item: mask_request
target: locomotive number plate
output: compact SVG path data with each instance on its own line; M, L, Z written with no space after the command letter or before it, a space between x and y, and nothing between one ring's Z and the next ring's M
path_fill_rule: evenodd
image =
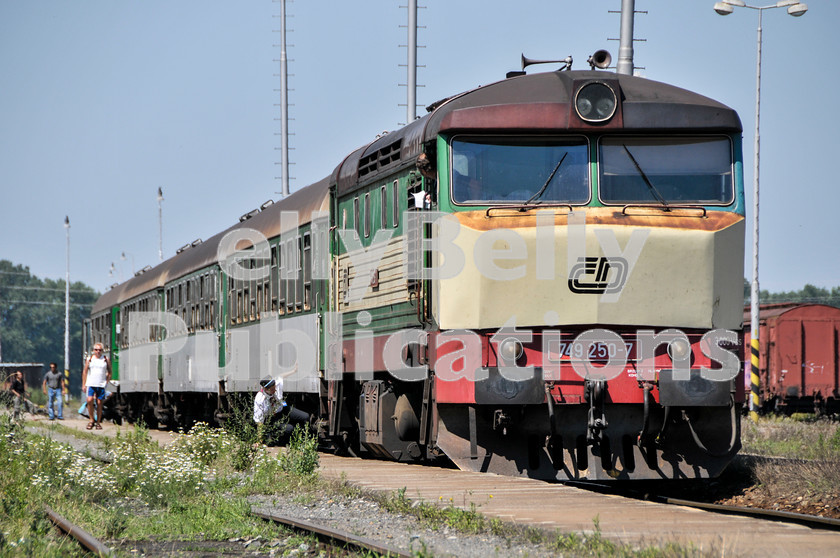
M564 341L559 341L559 355L560 359L582 359L585 357L592 361L607 360L618 356L620 344L615 342L598 342L590 344L582 342ZM630 341L624 341L624 347L628 357L632 354L634 347L634 342Z

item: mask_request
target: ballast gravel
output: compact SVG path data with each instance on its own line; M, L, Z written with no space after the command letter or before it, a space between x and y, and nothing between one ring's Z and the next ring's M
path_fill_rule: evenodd
M557 556L547 546L509 539L489 533L475 534L465 534L444 526L433 528L425 524L412 515L390 513L372 499L331 494L301 497L284 495L256 496L249 498L254 510L293 518L374 540L384 545L415 555L467 558L481 558L518 556L539 557Z

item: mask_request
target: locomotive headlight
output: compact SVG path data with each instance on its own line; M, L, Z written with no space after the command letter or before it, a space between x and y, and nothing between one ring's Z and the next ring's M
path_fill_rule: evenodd
M690 344L684 339L677 338L673 340L668 344L667 349L668 354L672 361L681 361L686 359L689 355L691 351Z
M521 342L515 338L505 338L499 345L499 350L500 356L504 362L509 364L514 363L524 354L524 348Z
M585 85L578 90L575 99L575 108L580 118L589 122L602 122L610 119L615 113L617 104L617 100L615 92L605 84L597 82L593 82Z

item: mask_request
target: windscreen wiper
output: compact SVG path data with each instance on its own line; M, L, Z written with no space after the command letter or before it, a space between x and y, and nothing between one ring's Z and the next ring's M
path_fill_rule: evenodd
M668 203L651 182L635 158L625 144L621 144L635 166L638 172L643 179L652 194L666 209L669 208Z
M541 188L541 189L525 202L525 206L543 195L551 181L562 164L568 154L568 151L563 154L563 155L549 176L547 180Z

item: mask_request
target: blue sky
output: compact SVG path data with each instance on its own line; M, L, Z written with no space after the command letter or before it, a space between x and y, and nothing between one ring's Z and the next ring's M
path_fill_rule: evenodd
M187 243L216 234L268 199L280 199L279 46L279 2L184 0L0 0L0 258L25 265L37 276L61 279L65 273L65 214L71 218L71 281L82 281L101 291L143 266L158 263L158 187L163 188L163 257ZM836 243L840 187L831 175L840 120L836 107L839 73L831 67L839 46L835 27L840 18L840 1L810 0L808 14L793 19L782 8L764 11L761 124L761 288L773 291L798 289L808 282L825 288L840 285L840 251ZM353 2L301 0L288 3L292 192L325 176L352 150L406 121L405 60L405 0ZM418 100L421 105L503 78L507 70L518 69L520 53L536 59L574 57L576 69L585 69L588 55L604 47L617 59L618 39L620 0L565 1L427 0L419 15L420 62ZM713 12L713 0L637 0L636 37L635 61L641 75L700 92L738 110L744 126L745 175L751 237L757 11L740 8L725 18ZM750 278L752 241L747 239L746 275Z

